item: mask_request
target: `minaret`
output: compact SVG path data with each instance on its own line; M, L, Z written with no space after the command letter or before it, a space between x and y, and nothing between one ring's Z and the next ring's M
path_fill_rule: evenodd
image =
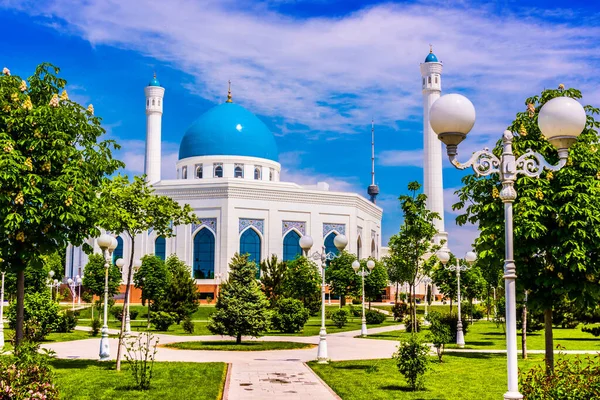
M146 139L145 169L146 180L149 184L153 184L161 180L161 126L163 110L163 100L165 89L161 87L155 73L153 78L144 90L146 98L147 132Z
M435 243L439 244L442 239L447 241L448 236L444 226L444 209L443 190L442 167L442 148L441 143L436 134L430 126L429 117L429 111L432 104L440 97L441 91L441 82L442 64L433 53L430 45L430 51L426 58L424 63L420 64L422 79L423 107L423 126L424 148L424 192L427 196L427 205L429 210L438 213L441 219L434 222L438 232L435 238Z
M374 122L372 119L371 140L371 174L372 180L371 184L368 188L368 193L370 197L370 201L376 205L376 198L379 193L379 187L375 183L375 170L374 168L375 164L374 141Z

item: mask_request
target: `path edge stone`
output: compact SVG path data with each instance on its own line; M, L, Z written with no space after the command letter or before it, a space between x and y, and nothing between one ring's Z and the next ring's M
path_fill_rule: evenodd
M227 368L226 377L223 389L223 393L221 397L221 400L229 400L229 394L231 375L232 367L232 363L227 363Z
M326 382L322 380L318 374L305 362L301 362L321 383L330 393L337 400L342 400L342 398L334 391L331 388Z

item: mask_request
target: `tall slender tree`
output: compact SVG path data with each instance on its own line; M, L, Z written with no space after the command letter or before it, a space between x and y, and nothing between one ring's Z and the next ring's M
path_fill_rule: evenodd
M96 196L103 181L124 164L112 158L112 151L119 148L113 140L100 140L105 132L91 104L86 108L70 99L65 89L66 80L58 77L59 68L44 62L38 66L32 76L25 80L4 68L0 80L0 202L0 256L11 270L16 273L17 287L15 342L18 348L23 338L25 267L43 268L43 257L70 243L80 245L89 237L97 236L98 209Z
M553 309L557 301L567 297L573 301L573 306L582 309L600 300L600 253L597 246L600 241L600 204L597 200L600 195L600 142L598 136L599 122L592 117L599 112L598 107L584 106L588 115L586 128L569 151L569 158L564 168L555 172L545 171L540 178L531 178L521 175L514 184L518 195L514 207L514 233L517 293L529 290L528 307L530 311L543 310L545 321L545 341L547 370L553 370L553 342L552 331ZM480 234L475 243L482 269L489 268L494 270L483 274L494 276L500 260L504 259L504 225L503 204L499 197L500 183L496 173L485 178L470 174L463 178L464 187L458 191L459 201L453 208L463 210L463 214L456 219L459 224L473 223L478 226ZM560 96L566 96L577 99L581 98L581 92L575 89L566 89L561 84L557 90L544 90L541 95L526 98L524 111L517 113L516 118L508 128L514 134L513 147L516 157L521 156L529 149L543 155L550 163L555 164L558 160L557 150L542 136L537 123L539 110L550 99ZM493 151L498 157L503 152L499 141Z
M173 226L189 224L198 220L187 203L182 206L176 201L166 196L156 195L153 188L146 183L144 177L135 176L131 183L128 177L119 175L109 181L105 182L100 193L99 200L102 205L102 216L99 225L109 231L127 235L131 244L130 248L134 250L136 237L152 228L157 236L170 237L174 235ZM134 252L130 251L129 257L126 287L124 302L124 310L127 309L134 258ZM119 344L117 352L116 369L120 370L122 353L123 335L125 328L125 319L123 317L119 337Z
M389 243L391 259L397 262L405 281L409 283L410 291L409 299L410 303L411 321L413 325L412 333L417 331L415 288L420 278L426 274L437 259L434 254L439 249L438 245L433 244L433 239L437 231L434 225L434 220L440 218L437 213L429 211L426 206L427 196L423 193L418 193L421 187L418 182L412 182L408 184L409 195L401 195L399 198L404 219L399 232L391 237Z

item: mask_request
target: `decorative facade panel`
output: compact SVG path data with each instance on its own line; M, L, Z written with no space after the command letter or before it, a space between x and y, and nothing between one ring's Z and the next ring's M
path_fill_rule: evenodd
M193 223L191 226L191 233L193 234L197 229L202 227L203 226L210 228L216 235L217 231L217 219L215 218L201 218L199 222L200 223Z
M264 220L262 219L254 219L240 218L239 221L239 231L240 233L249 227L253 227L257 230L262 234L264 235Z
M340 234L344 235L346 234L345 229L345 224L325 223L323 223L323 237L325 237L334 230Z
M300 221L282 221L282 237L286 235L290 230L295 229L302 235L304 236L306 231L306 222Z

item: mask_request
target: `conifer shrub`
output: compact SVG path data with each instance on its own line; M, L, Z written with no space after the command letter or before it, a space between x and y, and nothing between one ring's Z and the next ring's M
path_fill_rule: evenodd
M300 300L288 298L282 298L276 303L274 312L273 312L271 320L272 329L286 333L293 333L301 331L305 324L309 318L309 311L305 308Z

